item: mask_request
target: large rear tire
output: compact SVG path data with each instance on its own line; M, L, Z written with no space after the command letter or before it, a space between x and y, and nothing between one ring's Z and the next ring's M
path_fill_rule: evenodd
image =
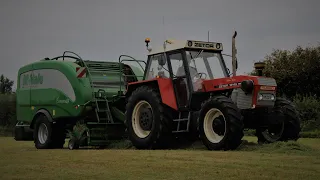
M165 148L169 147L172 136L171 123L169 118L165 115L164 106L161 101L160 94L150 87L146 86L143 86L136 89L132 94L128 100L126 107L126 122L129 138L133 145L138 149L152 149Z
M237 148L241 144L243 136L244 125L242 120L242 116L239 110L232 100L224 96L216 96L204 102L200 111L199 118L199 129L200 137L204 145L210 150L233 150Z

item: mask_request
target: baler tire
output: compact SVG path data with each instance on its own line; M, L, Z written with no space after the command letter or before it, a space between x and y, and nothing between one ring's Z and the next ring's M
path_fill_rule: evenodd
M244 127L243 118L240 111L231 99L227 97L223 96L214 96L203 103L199 115L199 130L200 138L205 146L210 150L234 150L242 143L242 139L244 135ZM205 128L205 120L210 118L206 116L211 115L211 111L215 111L223 115L225 124L225 131L224 135L219 142L213 142L213 139L206 135ZM213 132L213 128L208 128L207 130L211 129Z
M37 118L35 123L34 138L35 147L38 149L49 149L54 148L53 133L53 125L44 114L40 114ZM40 142L38 132L39 131L39 127L42 123L46 128L48 133L46 141L43 143Z
M282 110L285 116L285 120L284 131L281 138L280 139L281 141L285 141L292 140L297 141L299 138L301 129L300 125L301 123L299 115L293 104L289 101L283 98L277 98L275 105L275 107L276 107Z
M126 114L125 112L126 119L126 123L129 139L132 143L137 149L155 149L168 148L172 139L172 132L170 123L170 119L165 115L165 109L162 103L160 94L150 87L146 86L141 86L136 89L131 95L126 106ZM153 119L151 130L149 134L145 137L140 137L135 133L133 125L133 114L135 110L136 105L143 101L151 107L152 111L152 121Z

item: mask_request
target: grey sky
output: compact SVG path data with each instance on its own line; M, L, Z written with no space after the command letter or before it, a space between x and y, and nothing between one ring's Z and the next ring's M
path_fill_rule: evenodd
M1 0L0 9L0 57L1 61L0 74L4 74L15 81L18 69L25 64L39 60L45 57L53 57L61 55L66 50L74 51L85 59L117 61L120 54L127 54L140 59L146 59L146 51L144 40L147 36L151 38L151 44L154 48L164 41L164 28L167 39L187 40L187 39L207 41L207 31L210 30L210 41L218 41L224 43L224 53L231 54L231 40L234 30L238 31L237 43L239 66L238 74L251 71L253 67L253 61L262 59L266 54L271 52L273 48L292 49L299 45L303 46L310 45L318 45L320 34L320 25L317 19L320 15L319 8L320 2L316 0L271 0L267 1L247 0L160 0L93 0L89 1L81 0L69 0L41 1L31 0L25 1ZM230 68L230 58L226 58L227 64ZM163 15L165 19L165 29L162 24Z

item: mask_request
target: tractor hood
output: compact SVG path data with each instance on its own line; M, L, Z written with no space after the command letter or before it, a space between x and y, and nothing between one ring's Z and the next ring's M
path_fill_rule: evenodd
M204 80L202 83L203 91L207 92L231 89L239 88L244 89L248 89L248 90L254 87L255 86L260 86L261 89L266 90L270 90L275 91L277 85L275 79L266 77L256 76L246 76L242 75L240 76L236 76L224 78L215 79L211 80Z

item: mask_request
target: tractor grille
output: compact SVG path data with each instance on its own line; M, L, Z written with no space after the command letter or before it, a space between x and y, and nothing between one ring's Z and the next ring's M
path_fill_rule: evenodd
M275 80L276 79L270 78L265 78L261 77L259 78L258 79L258 83L259 85L270 86L277 86L277 84Z
M237 89L238 93L236 102L238 107L238 108L243 109L247 109L252 107L252 94L250 94L246 95L242 89L240 88Z
M232 98L235 103L236 103L239 109L247 109L251 108L253 104L252 105L253 99L253 95L251 94L246 95L242 89L240 88L233 90ZM269 78L259 77L258 79L258 83L259 85L270 86L277 86L275 79ZM259 102L257 98L257 106L264 106L269 107L274 105L274 101L270 100L260 100ZM257 93L268 94L272 93L275 97L275 92L265 91L260 91Z

